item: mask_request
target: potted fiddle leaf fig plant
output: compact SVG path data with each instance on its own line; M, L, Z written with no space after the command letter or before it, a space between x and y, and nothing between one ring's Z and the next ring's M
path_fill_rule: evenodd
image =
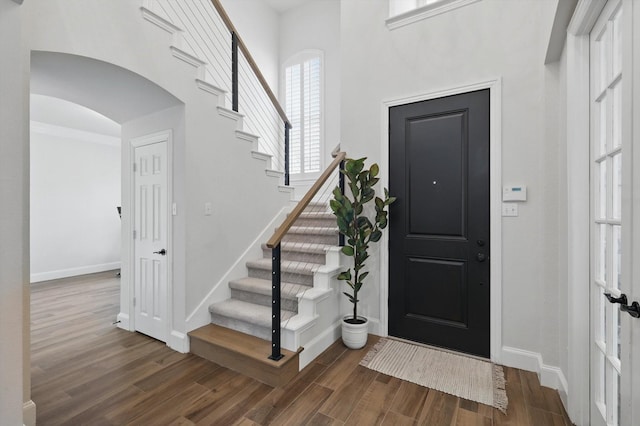
M379 165L373 163L369 169L365 168L365 158L359 159L346 159L344 167L341 171L345 178L345 191L344 195L338 186L334 190L330 206L336 218L339 231L345 238L345 243L341 250L343 254L351 258L352 266L338 275L338 280L345 281L352 292L343 292L353 305L353 313L343 318L342 327L342 339L347 347L354 349L362 348L366 344L368 333L368 320L364 317L358 315L359 293L369 272L364 270L365 262L369 257L369 244L378 242L382 235L382 230L388 225L388 206L396 200L389 196L388 190L384 187L384 199L376 196L374 187L378 182ZM375 208L375 216L368 206L372 201Z

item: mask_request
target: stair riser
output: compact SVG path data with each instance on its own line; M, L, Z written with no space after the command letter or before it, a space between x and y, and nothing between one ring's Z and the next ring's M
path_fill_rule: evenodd
M265 340L270 340L272 332L269 328L258 326L254 324L220 315L212 313L211 316L211 322L214 324L229 328L246 334L252 335Z
M272 301L270 296L254 293L248 291L233 289L231 289L231 298L247 302L264 306L272 306ZM297 313L298 305L297 300L282 298L281 301L281 309L292 311Z
M303 234L297 234L289 233L284 236L283 241L292 242L302 242L333 245L338 245L339 241L338 234L332 235Z
M326 218L306 218L300 217L295 221L295 226L303 226L326 227L336 227L336 217Z
M298 261L302 262L313 263L323 265L326 263L326 254L317 254L283 250L281 253L283 261ZM271 257L271 249L263 249L263 255L266 259Z
M300 284L308 286L313 286L313 275L297 274L283 271L281 274L281 282L285 282L289 283ZM254 278L258 278L268 280L272 280L272 274L270 270L266 270L249 267L248 270L249 271L248 276Z

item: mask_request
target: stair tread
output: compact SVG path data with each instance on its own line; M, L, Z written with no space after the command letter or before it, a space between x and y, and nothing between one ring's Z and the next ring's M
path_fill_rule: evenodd
M271 307L264 306L242 301L235 299L227 299L227 300L210 305L209 310L211 313L243 321L252 324L268 328L271 328ZM284 322L297 314L291 311L281 310L281 321Z
M335 247L335 245L327 244L316 243L300 242L292 242L283 241L281 244L281 251L291 251L307 253L320 254L324 254L326 250L332 247ZM268 249L267 245L263 243L262 248L264 249Z
M300 217L307 218L313 218L332 219L336 219L335 215L332 213L328 211L303 211L300 215Z
M337 226L335 227L305 226L292 226L289 230L290 233L298 234L323 235L335 235L339 232Z
M303 275L309 275L314 273L321 265L317 263L285 260L281 260L281 272L297 273ZM272 267L272 260L269 258L263 258L259 259L253 260L245 262L248 268L267 270L271 271Z
M258 362L279 368L282 368L287 362L297 359L294 355L297 353L282 348L281 352L285 355L285 359L279 362L269 359L265 354L271 353L271 342L254 336L224 327L213 324L209 324L187 333L191 337L215 345L222 347L228 350L242 354Z
M238 290L246 291L263 295L272 295L272 285L271 281L258 278L249 277L245 277L240 279L230 281L229 284L230 288ZM299 284L282 282L281 285L281 294L282 298L297 300L297 295L302 292L311 288L311 287Z

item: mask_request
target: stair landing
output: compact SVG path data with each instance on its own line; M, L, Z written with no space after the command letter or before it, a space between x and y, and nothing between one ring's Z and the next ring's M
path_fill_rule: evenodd
M274 387L284 386L299 372L299 354L302 348L295 352L282 349L283 359L275 362L267 357L271 354L271 342L230 329L212 324L209 324L188 333L190 337L190 352L217 364L248 376Z

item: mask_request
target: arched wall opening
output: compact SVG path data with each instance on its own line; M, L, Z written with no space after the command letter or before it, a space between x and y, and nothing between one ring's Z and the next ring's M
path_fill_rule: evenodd
M159 85L131 71L113 64L87 57L55 52L31 51L31 90L32 98L53 100L56 105L75 105L77 110L92 111L104 117L104 123L110 122L120 129L119 136L107 135L112 139L120 139L119 156L120 204L122 211L119 252L121 271L119 327L131 331L139 330L134 321L134 278L133 268L135 247L132 236L134 227L133 212L133 154L132 141L161 132L171 134L171 140L168 146L168 206L184 198L184 103ZM173 348L169 339L174 326L181 328L184 318L180 301L184 300L184 287L173 286L173 282L184 283L184 216L174 217L167 213L167 229L171 246L167 248L167 287L166 302L168 306L165 340ZM92 133L104 133L105 129L85 129ZM91 165L77 164L87 170L92 170ZM116 208L114 204L112 215L117 218ZM173 310L174 303L179 307Z

